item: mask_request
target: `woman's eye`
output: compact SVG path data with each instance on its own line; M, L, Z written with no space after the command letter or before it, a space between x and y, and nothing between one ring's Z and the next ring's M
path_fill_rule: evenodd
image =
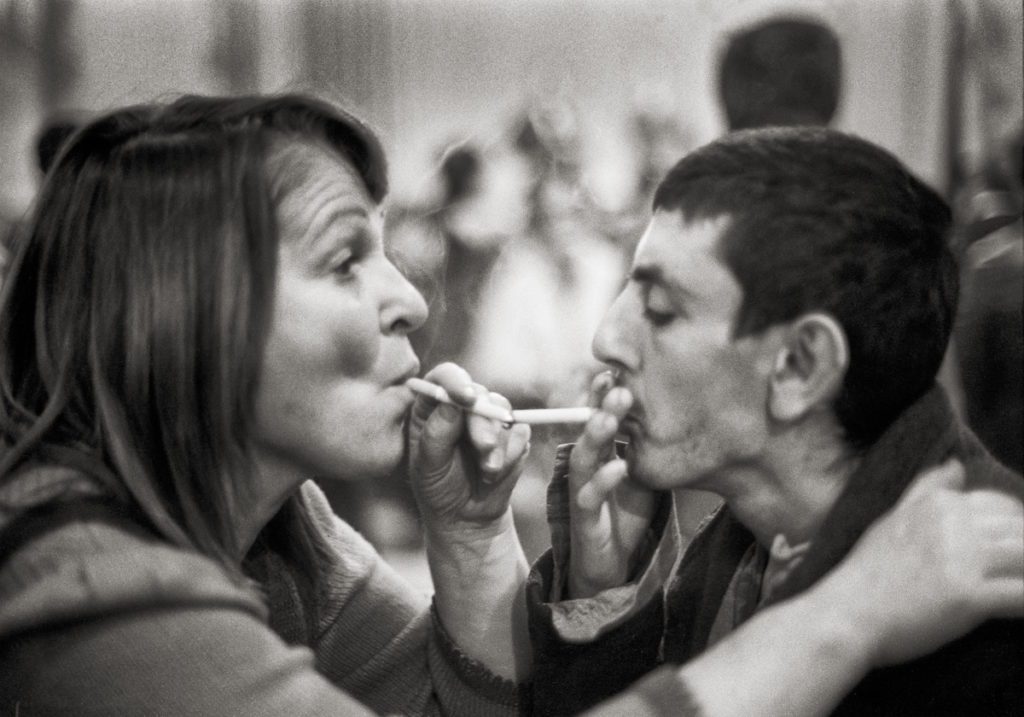
M350 254L345 257L334 265L332 272L336 275L342 277L347 277L353 275L357 269L358 261L358 256Z

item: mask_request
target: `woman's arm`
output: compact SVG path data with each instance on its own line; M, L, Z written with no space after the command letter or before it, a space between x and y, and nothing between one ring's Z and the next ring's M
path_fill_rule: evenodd
M410 426L410 475L423 522L429 563L435 589L434 604L443 627L461 651L502 679L520 681L528 677L531 665L524 588L528 568L513 522L509 500L527 451L530 434L528 425L503 426L499 422L474 416L452 406L420 396L414 408ZM442 386L453 399L468 407L482 395L497 405L508 407L507 400L472 383L465 371L453 364L440 364L426 378Z

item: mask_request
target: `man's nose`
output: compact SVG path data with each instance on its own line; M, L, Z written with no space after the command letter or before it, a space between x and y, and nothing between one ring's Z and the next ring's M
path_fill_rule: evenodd
M592 344L592 352L598 360L619 371L635 371L638 367L637 340L635 326L635 318L630 315L632 301L627 287L616 299L606 312L596 331Z

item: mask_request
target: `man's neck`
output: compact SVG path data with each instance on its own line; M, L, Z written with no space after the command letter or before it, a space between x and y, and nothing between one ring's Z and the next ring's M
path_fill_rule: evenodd
M776 535L783 534L791 545L812 540L856 468L859 462L840 446L804 445L784 446L770 454L764 462L731 468L716 477L715 491L721 495L736 518L751 531L762 546L769 548Z

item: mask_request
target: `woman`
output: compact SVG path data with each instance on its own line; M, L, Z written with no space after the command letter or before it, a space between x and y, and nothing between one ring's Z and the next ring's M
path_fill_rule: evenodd
M407 338L426 318L423 301L384 255L380 219L387 176L377 138L355 118L309 97L184 98L167 105L120 109L85 126L65 147L49 175L5 282L0 321L0 429L0 710L20 714L298 715L388 713L512 714L530 668L522 586L527 571L507 501L530 439L526 426L505 427L412 395L403 382L421 370ZM309 476L341 481L385 475L405 459L421 511L435 591L433 606L406 586L353 530L335 517ZM686 689L723 710L721 657L738 669L783 669L777 679L752 682L751 692L773 691L790 672L743 647L778 644L769 636L813 617L840 592L856 596L886 553L886 541L906 540L900 521L890 521L828 589L751 621L711 657L624 699L670 698ZM869 640L843 656L831 647L836 676L866 670L865 644L876 652L904 637L884 621L854 613ZM426 374L465 406L486 391L448 363ZM952 638L950 609L964 622L981 619L981 599L945 604L924 627ZM922 602L949 583L941 568L968 554L966 541L949 546L919 583ZM810 659L836 635L824 630L794 638L789 650ZM920 517L921 500L903 509Z
M287 645L314 646L321 672L375 711L422 712L432 701L476 711L514 699L514 687L489 674L494 688L470 691L461 684L478 670L439 629L428 649L431 619L445 618L458 644L479 643L493 670L512 678L516 646L510 635L461 615L483 604L508 613L526 568L505 506L529 432L470 420L468 451L451 453L463 421L457 409L424 406L413 426L428 450L416 449L421 497L445 523L427 523L439 598L465 577L454 561L462 544L478 538L506 548L472 588L439 600L435 618L353 531L336 522L309 476L340 480L386 474L403 456L405 421L414 397L403 381L421 370L406 336L425 320L426 305L383 254L379 204L386 192L385 163L378 141L358 120L311 99L286 97L230 100L185 98L170 105L122 109L90 124L67 145L39 199L26 244L11 270L2 321L5 452L0 460L5 517L22 516L21 532L64 524L7 558L8 594L30 606L30 615L4 609L7 629L20 631L87 614L104 619L64 631L53 667L65 689L43 692L69 699L97 699L97 713L126 712L292 714L355 704L313 671L310 654ZM476 397L466 375L449 364L430 374L458 398ZM126 695L95 694L97 671L129 676ZM30 639L12 667L33 666L50 647ZM140 670L124 645L143 645L156 670ZM209 672L199 689L183 689L193 668ZM193 657L215 649L223 661L197 667ZM265 602L278 637L259 625ZM184 649L168 635L189 635ZM55 514L57 499L75 510Z

